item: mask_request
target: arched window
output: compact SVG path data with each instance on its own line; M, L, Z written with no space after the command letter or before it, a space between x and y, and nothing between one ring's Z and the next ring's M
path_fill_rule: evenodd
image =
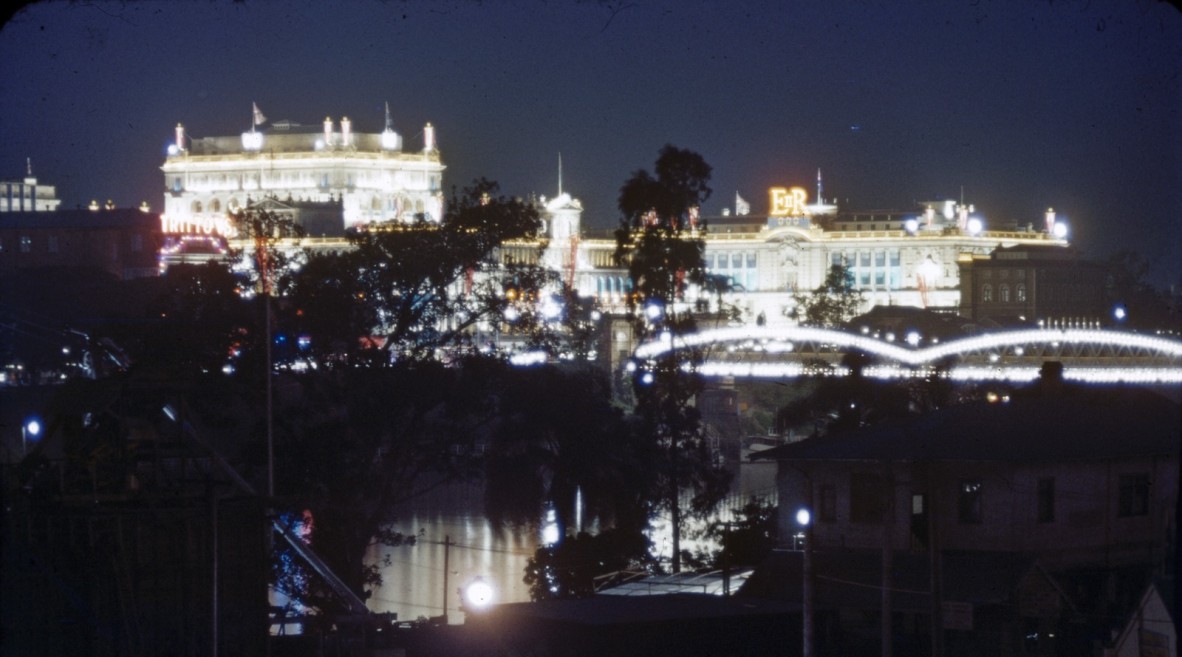
M1010 290L1009 286L1005 284L1001 284L999 287L999 301L1002 303L1008 303L1010 300Z
M989 284L984 284L981 289L981 298L982 302L992 302L992 286Z
M210 203L210 212L221 212L221 205L219 199L213 199Z
M191 211L194 213L199 213L203 211L201 202L197 200L194 200L191 205Z
M1016 287L1016 302L1026 302L1026 288L1024 284L1018 284Z

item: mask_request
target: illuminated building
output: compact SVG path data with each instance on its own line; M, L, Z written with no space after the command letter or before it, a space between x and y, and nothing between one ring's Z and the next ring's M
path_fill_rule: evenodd
M814 201L802 186L770 189L766 215L750 215L750 205L737 196L735 212L702 219L707 271L731 282L728 301L740 309L745 322L788 325L794 294L818 288L834 263L847 266L868 310L875 306L914 306L955 314L961 309L960 261L987 256L999 247L1066 248L1065 221L1048 212L1047 226L987 221L971 205L949 201L926 203L913 211L845 212L824 200L819 170ZM421 152L403 152L401 138L388 126L382 133L357 133L348 118L313 129L287 121L272 123L264 133L258 126L266 120L257 112L251 129L238 137L188 138L180 125L163 169L166 189L163 229L167 235L233 236L228 211L263 202L270 210L291 214L309 235L302 245L334 250L343 247L345 230L378 222L405 221L420 213L437 222L442 215L442 169L433 128L427 125ZM582 228L582 203L560 190L556 198L539 200L549 239L541 260L583 296L596 298L607 312L623 310L630 287L626 271L615 262L616 239L606 230L597 234ZM536 244L506 244L502 253L516 262L537 262ZM165 264L185 259L176 239L163 254Z
M1021 246L1032 253L1062 251L1067 245L1064 232L1011 222L1006 228L990 227L972 205L947 201L926 203L912 211L843 212L821 200L809 205L806 191L797 187L769 189L769 211L761 216L743 213L750 206L737 197L736 213L704 218L705 261L708 272L729 279L733 290L728 300L740 307L745 321L772 324L791 322L785 313L793 307L793 295L821 287L832 264L848 266L855 287L864 294L865 311L875 306L913 306L954 314L961 307L961 261L984 258L998 249ZM597 239L584 236L563 263L576 265L570 277L581 294L598 298L610 307L623 302L629 285L625 271L614 263L615 239L605 236Z
M44 212L56 210L60 204L60 200L56 198L56 190L54 186L39 184L37 179L33 176L31 162L27 160L27 169L25 178L20 181L0 181L0 212Z
M403 151L403 138L392 129L388 109L383 132L359 132L348 117L335 121L326 117L321 126L308 126L285 120L260 127L266 120L256 107L251 129L239 136L191 137L179 123L162 170L165 180L163 230L170 234L231 235L228 213L268 197L291 206L339 206L340 220L337 225L321 224L320 236L342 236L347 229L376 222L408 221L418 214L436 222L442 217L442 165L433 127L428 123L423 130L423 147L415 152Z

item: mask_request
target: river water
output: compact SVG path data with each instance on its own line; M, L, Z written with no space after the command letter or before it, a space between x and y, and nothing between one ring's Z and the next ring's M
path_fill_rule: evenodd
M464 622L459 589L479 578L493 586L495 604L529 601L529 591L523 580L527 563L542 541L546 519L541 517L536 524L520 527L498 527L489 522L483 515L483 482L445 485L397 510L391 529L416 537L414 544L394 547L372 545L367 555L366 563L379 564L383 584L374 590L367 604L372 612L395 612L399 620L407 621L443 615L446 607L448 622L454 624ZM744 464L734 484L734 491L723 504L729 520L735 520L734 512L755 495L774 503L774 463ZM672 552L668 518L655 518L649 535L655 556L667 560ZM593 520L585 520L576 507L574 532L584 528L594 534L598 529ZM697 545L688 528L683 537L682 547L693 551L709 544ZM571 500L572 506L581 507L581 500Z
M479 578L492 585L496 603L529 601L528 589L523 580L526 565L540 542L538 527L495 527L484 517L480 484L452 484L399 509L390 528L416 538L414 544L392 547L376 545L370 548L366 561L372 564L389 563L378 568L384 583L373 591L367 605L373 612L395 612L402 621L441 616L446 609L449 623L463 623L459 589Z

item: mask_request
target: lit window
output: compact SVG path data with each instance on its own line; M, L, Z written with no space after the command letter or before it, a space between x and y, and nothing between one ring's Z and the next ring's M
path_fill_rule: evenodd
M978 480L961 481L958 499L958 518L961 523L968 524L980 524L982 520L981 484Z
M19 249L21 253L30 253L32 249L32 238L28 236L21 236L19 239Z
M1008 303L1010 300L1010 289L1008 285L1003 284L999 286L999 301L1002 303Z
M981 288L981 298L982 302L992 302L992 286L988 284L984 284Z
M1026 302L1026 288L1024 284L1018 284L1016 287L1016 302Z

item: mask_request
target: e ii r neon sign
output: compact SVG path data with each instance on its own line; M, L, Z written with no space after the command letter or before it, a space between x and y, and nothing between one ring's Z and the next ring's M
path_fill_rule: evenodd
M770 202L769 216L786 217L799 217L808 215L806 207L807 193L802 187L785 188L781 187L769 188Z

